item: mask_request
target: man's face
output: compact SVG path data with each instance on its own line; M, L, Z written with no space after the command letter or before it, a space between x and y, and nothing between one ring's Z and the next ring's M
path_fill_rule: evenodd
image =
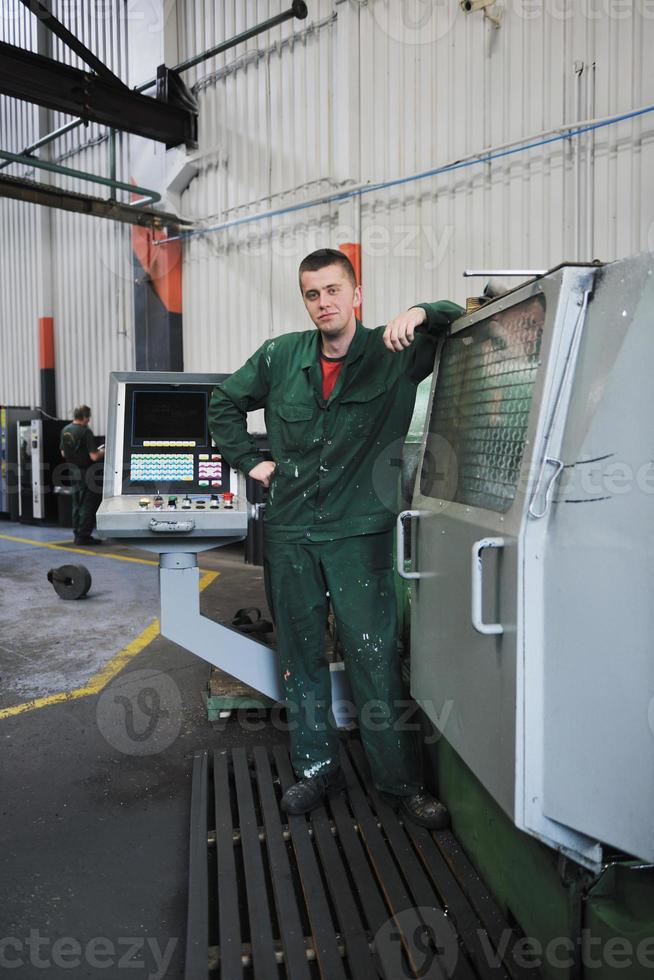
M323 335L331 340L345 334L354 327L355 321L354 309L361 303L361 286L355 287L343 266L335 263L314 272L304 271L301 276L301 289L304 302L311 319Z

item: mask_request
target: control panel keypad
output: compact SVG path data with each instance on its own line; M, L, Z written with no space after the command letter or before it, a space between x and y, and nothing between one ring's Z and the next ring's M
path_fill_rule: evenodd
M194 475L194 459L193 454L160 453L162 454L149 453L145 454L132 454L130 461L130 479L137 482L150 481L166 482L185 481L193 481Z
M198 480L199 486L219 486L222 478L222 468L221 455L216 453L198 455Z

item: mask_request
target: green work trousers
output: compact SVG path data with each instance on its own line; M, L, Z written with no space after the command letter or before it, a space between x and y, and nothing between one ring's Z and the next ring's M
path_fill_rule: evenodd
M285 693L294 770L302 779L323 773L339 764L339 738L330 714L331 698L330 672L325 650L326 623L331 599L362 738L375 783L380 790L397 795L413 795L422 783L415 739L403 719L408 703L400 675L397 612L392 563L392 530L322 543L289 543L266 539L264 564L268 601L275 624L282 681Z
M72 524L75 537L91 537L95 524L95 516L101 500L101 496L89 487L84 473L80 478L75 480L72 484Z

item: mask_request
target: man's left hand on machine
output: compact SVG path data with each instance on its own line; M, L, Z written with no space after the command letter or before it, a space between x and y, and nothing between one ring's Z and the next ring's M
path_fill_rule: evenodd
M413 307L390 320L383 335L383 342L390 351L400 351L411 345L414 339L415 329L427 320L427 315L425 310L419 307Z

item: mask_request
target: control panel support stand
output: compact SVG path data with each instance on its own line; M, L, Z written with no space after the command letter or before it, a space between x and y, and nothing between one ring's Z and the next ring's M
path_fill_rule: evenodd
M202 615L200 609L199 570L196 552L161 553L159 571L161 612L160 619L162 635L273 700L284 701L276 650ZM332 707L337 726L343 727L354 719L354 707L343 663L331 664Z

